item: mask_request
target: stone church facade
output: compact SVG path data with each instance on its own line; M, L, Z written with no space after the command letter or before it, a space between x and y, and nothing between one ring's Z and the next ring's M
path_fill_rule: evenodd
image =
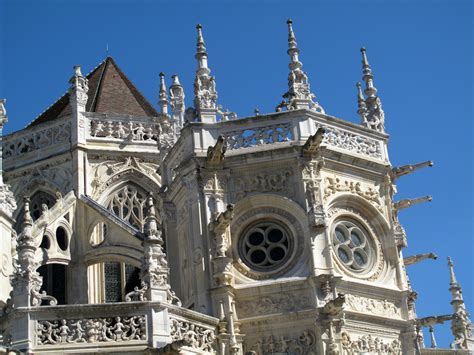
M315 99L302 65L292 23L288 20L288 52L290 59L287 91L273 113L241 118L219 105L215 78L211 75L201 25L198 31L193 107L185 108L183 87L175 74L167 91L164 74L160 74L158 111L144 98L109 56L85 77L76 65L68 92L22 130L3 137L0 173L0 272L0 330L4 353L71 353L254 354L468 354L474 351L471 324L450 259L451 308L446 315L418 318L415 309L416 294L407 276L408 265L437 256L430 254L404 256L408 238L398 219L399 210L431 200L430 196L406 200L396 199L396 180L432 162L393 167L389 161L383 111L365 49L361 49L364 86L357 84L357 101L361 124L354 124L329 115ZM453 335L452 349L437 349L433 326L450 321ZM0 128L8 121L4 99L0 103ZM429 332L431 340L423 340L423 328Z

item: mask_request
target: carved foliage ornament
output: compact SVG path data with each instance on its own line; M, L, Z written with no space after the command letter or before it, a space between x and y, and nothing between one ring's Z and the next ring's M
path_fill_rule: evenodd
M330 196L339 192L347 192L358 195L366 200L370 203L381 212L383 211L383 207L379 193L379 188L376 186L371 186L367 184L360 182L343 179L336 177L337 176L331 177L327 176L324 180L324 200L327 201Z
M134 316L107 318L95 318L83 319L41 320L37 322L37 327L36 332L38 345L52 345L72 343L117 342L140 340L147 340L146 321L146 315L140 315Z
M190 322L182 321L173 318L170 320L171 326L171 338L173 342L182 341L184 345L189 347L211 353L214 352L214 343L216 339L215 330L203 327Z

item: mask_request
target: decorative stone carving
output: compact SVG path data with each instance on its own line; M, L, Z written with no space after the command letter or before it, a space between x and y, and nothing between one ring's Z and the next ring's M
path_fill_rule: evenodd
M242 317L248 317L279 313L287 313L307 309L313 306L313 303L309 296L303 294L287 293L280 293L278 294L261 296L256 300L242 301L238 303L239 313Z
M45 148L64 143L69 143L70 139L71 123L68 121L61 120L42 128L37 126L34 130L25 130L20 134L16 134L4 137L3 148L3 157L7 159L11 158Z
M217 164L221 163L224 159L224 155L227 149L227 145L224 137L223 136L219 136L215 145L214 146L210 146L208 147L207 156L207 162L210 164Z
M16 201L12 192L10 189L9 185L4 184L0 184L0 210L5 213L6 213L10 218L15 210L16 210L17 206Z
M113 342L134 341L147 340L146 315L137 315L135 316L129 316L109 318L71 319L53 320L43 320L37 321L37 325L36 332L38 345L56 345L68 343L78 343Z
M311 223L315 227L322 227L326 226L326 217L321 195L321 181L320 170L322 166L322 161L310 161L304 163L302 166L302 176L305 186L306 199L308 206L308 213Z
M291 179L294 173L289 169L285 169L275 173L267 172L269 173L261 172L252 175L248 175L237 178L235 180L236 199L239 200L251 193L256 192L262 193L267 192L277 192L289 196L293 195L293 185Z
M352 133L334 127L324 126L325 131L323 143L355 153L368 156L377 159L383 159L382 148L381 142L364 136Z
M356 296L351 294L346 294L346 304L348 309L365 314L368 313L376 315L381 316L392 318L401 318L400 308L394 303L387 300L378 300L370 298L360 296Z
M324 179L325 183L324 194L324 200L327 200L330 196L339 192L349 192L357 195L365 199L369 202L381 212L383 211L383 207L377 186L372 186L359 182L352 181L348 180L342 180L335 176L333 177L327 177Z
M305 330L299 335L293 336L283 335L275 337L272 335L262 337L251 346L250 349L255 355L262 355L280 353L308 355L316 353L316 338L315 333L311 330Z
M228 150L233 150L243 148L249 148L249 147L288 141L295 140L291 123L283 123L276 125L271 125L262 127L225 132L225 137L228 146Z
M95 138L123 140L134 142L154 142L158 141L159 133L159 127L157 123L141 121L132 121L131 118L127 119L118 119L120 118L109 119L90 117L90 129L89 133L91 138Z
M173 342L182 342L183 345L194 349L212 353L214 350L214 345L216 338L215 330L203 327L193 323L172 318L170 318L171 338Z
M363 352L367 352L374 353L382 355L388 354L393 355L401 355L401 342L397 339L391 340L393 341L383 339L378 337L374 337L370 334L361 336L356 340L352 340L349 334L343 331L341 338L341 343L343 350L343 355L357 355Z
M315 95L311 92L307 74L302 69L303 65L299 58L299 50L297 46L296 38L292 26L292 20L287 20L288 28L288 53L290 57L290 65L289 63L290 72L288 76L288 92L283 95L287 102L283 102L279 107L285 105L289 110L303 108L309 108L315 111L324 113L324 109L318 103L313 101Z
M93 196L99 196L108 187L112 185L122 177L124 173L138 174L137 176L145 177L151 180L153 185L159 185L161 180L157 171L158 169L158 164L135 157L128 156L123 158L117 157L90 157L93 158L102 158L102 162L93 165L93 178L91 182L93 189Z

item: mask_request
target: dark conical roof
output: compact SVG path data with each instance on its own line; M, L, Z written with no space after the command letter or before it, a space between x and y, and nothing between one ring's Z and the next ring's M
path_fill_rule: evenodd
M88 99L86 106L86 112L110 113L123 114L138 116L158 116L158 113L141 93L137 89L116 64L112 57L108 57L95 68L87 76L89 84ZM71 114L71 109L69 105L69 94L66 93L28 125L30 127L44 122L48 122L67 115Z

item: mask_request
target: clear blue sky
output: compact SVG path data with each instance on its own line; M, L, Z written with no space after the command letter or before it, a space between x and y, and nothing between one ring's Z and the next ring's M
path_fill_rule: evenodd
M355 84L361 77L359 47L366 46L386 115L386 128L390 135L390 155L393 166L433 159L436 166L400 179L397 198L410 198L431 194L434 202L402 211L399 216L408 233L409 247L403 252L408 255L433 251L441 257L436 261L427 261L408 268L414 289L420 293L417 308L419 316L451 313L446 256L452 255L468 307L474 313L473 290L473 151L472 147L473 17L471 1L436 0L418 1L247 1L243 2L221 1L164 2L156 1L4 1L0 2L1 43L0 50L0 97L6 97L10 122L6 127L6 133L22 128L66 91L73 64L81 64L86 74L105 58L107 42L111 54L122 69L153 104L157 102L158 72L166 72L168 83L171 74L179 74L186 91L188 105L192 103L192 84L195 68L195 24L202 23L212 71L216 78L219 102L242 117L251 114L256 106L263 112L272 112L286 90L288 69L286 19L292 17L304 66L318 100L330 115L357 122ZM451 337L449 329L446 325L437 332L439 344L446 346Z

